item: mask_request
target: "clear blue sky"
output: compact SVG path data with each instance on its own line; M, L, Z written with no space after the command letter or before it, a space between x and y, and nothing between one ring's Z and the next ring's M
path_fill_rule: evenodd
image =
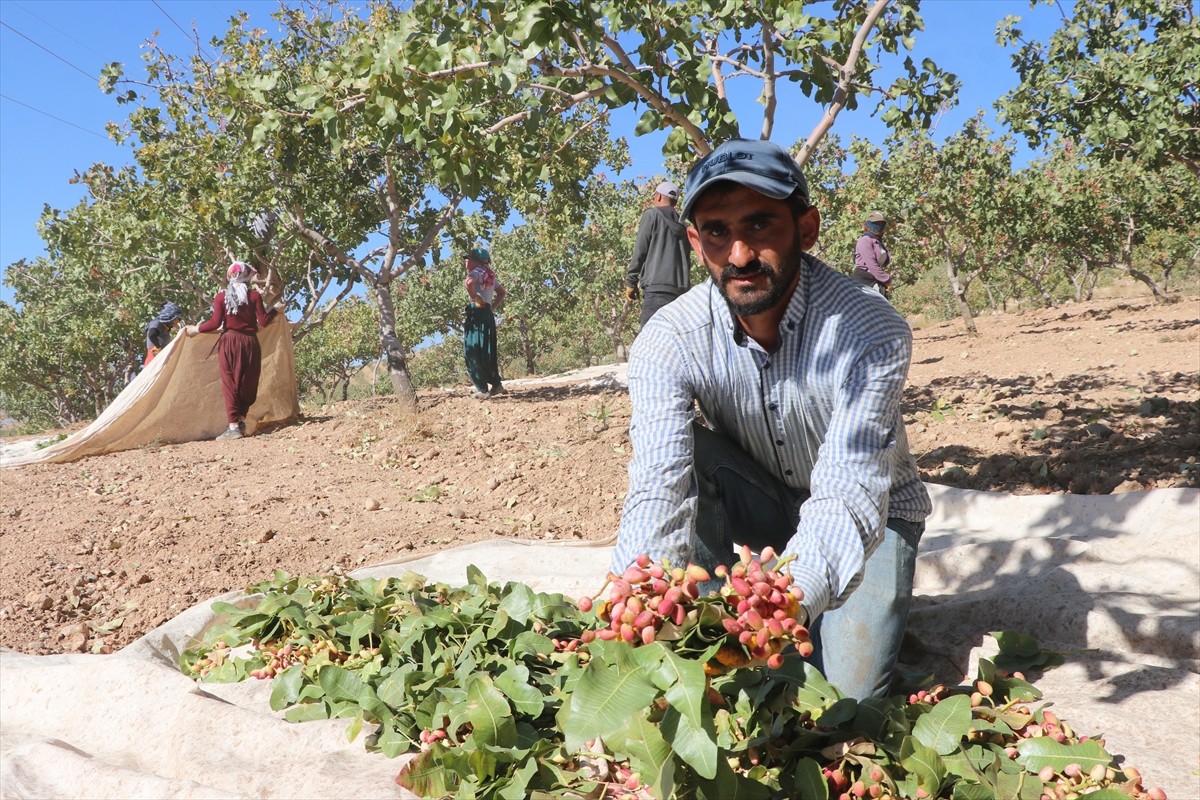
M45 252L35 227L44 204L67 209L83 198L82 188L68 183L74 173L100 161L116 165L129 164L129 149L110 143L103 130L106 122L123 120L123 109L96 87L101 66L113 61L123 62L128 76L140 75L141 45L157 33L162 47L180 53L191 51L193 25L203 46L226 29L228 19L240 8L249 12L252 22L272 31L276 28L269 15L279 5L273 0L0 0L0 271L20 258L32 259ZM989 112L990 127L998 128L990 114L993 102L1016 83L1009 54L994 43L995 24L1006 15L1022 16L1026 35L1043 41L1058 25L1058 10L1043 5L1031 10L1027 0L925 0L921 7L927 29L916 38L915 58L929 57L958 76L963 83L960 105L943 117L938 131L951 134L979 107ZM864 109L842 113L832 130L846 141L854 134L880 143L886 129ZM661 136L630 138L634 165L624 177L653 175L661 171ZM774 141L787 145L810 131L820 110L809 104L791 114L780 112ZM748 135L755 136L760 116L752 108L736 108ZM0 298L11 301L11 292L0 286Z

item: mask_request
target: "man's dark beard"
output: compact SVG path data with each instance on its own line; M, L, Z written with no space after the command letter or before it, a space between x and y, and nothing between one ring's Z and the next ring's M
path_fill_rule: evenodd
M797 236L788 252L783 257L784 263L778 266L756 259L740 269L728 263L721 270L718 282L718 289L735 315L742 317L749 317L772 308L784 298L802 264L802 251ZM761 294L738 301L731 299L727 290L727 282L734 277L742 277L756 274L764 274L768 279L769 285Z

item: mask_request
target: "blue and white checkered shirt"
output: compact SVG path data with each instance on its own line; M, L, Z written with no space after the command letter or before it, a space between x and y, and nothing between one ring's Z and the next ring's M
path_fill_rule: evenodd
M911 357L912 335L908 325L886 300L805 253L799 281L780 325L779 346L770 354L743 333L711 278L659 311L638 335L631 351L628 373L632 408L630 482L611 566L618 575L641 553L678 564L689 563L696 510L692 428L695 400L709 426L741 447L788 486L810 492L800 511L798 527L782 554L796 556L789 569L802 590L809 619L841 604L858 584L866 561L882 540L889 515L918 523L931 513L931 502L909 450L900 405Z

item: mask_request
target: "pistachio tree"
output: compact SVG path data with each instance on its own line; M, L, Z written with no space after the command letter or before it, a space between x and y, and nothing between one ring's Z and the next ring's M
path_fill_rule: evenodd
M994 138L978 113L938 147L925 132L913 132L889 140L886 156L864 144L852 149L857 164L866 162L892 190L878 198L884 212L902 230L902 246L896 248L900 262L942 266L967 332L977 333L968 293L972 283L1016 255L1022 243L1004 233L1011 213L1014 145L1008 137Z
M298 390L302 397L319 394L325 404L334 399L347 400L351 383L364 364L379 358L378 314L369 301L361 296L351 296L340 302L334 302L322 325L315 327L296 345L295 356Z
M1180 164L1166 164L1154 169L1131 159L1107 162L1077 147L1061 147L1038 165L1043 195L1055 212L1047 216L1045 239L1056 248L1059 262L1073 277L1080 299L1088 298L1101 270L1116 270L1145 285L1158 301L1165 300L1169 279L1176 267L1196 262L1197 221L1200 217L1200 180Z
M1011 59L1021 83L998 102L1003 119L1035 148L1053 140L1079 143L1103 161L1131 157L1150 167L1175 161L1200 177L1200 108L1197 104L1200 88L1195 65L1200 64L1200 25L1193 0L1077 0L1062 10L1061 25L1045 43L1025 38L1019 17L1008 16L997 26L997 43L1016 49ZM1033 7L1048 0L1030 0Z
M0 405L7 414L34 427L65 425L97 416L139 370L144 352L143 322L109 301L111 285L102 285L91 276L89 268L71 258L41 258L31 262L22 260L8 266L5 283L14 290L14 304L0 301Z
M404 360L420 334L399 331L393 286L411 271L428 269L445 249L461 250L507 225L511 214L582 206L585 180L604 161L619 169L624 154L608 139L613 110L629 106L640 114L632 133L669 131L664 149L683 164L735 133L770 138L779 109L809 101L815 127L797 150L803 162L842 110L873 102L889 123L924 122L953 95L956 81L929 62L903 58L900 78L886 86L876 81L881 67L912 47L921 23L915 0L841 0L820 8L792 2L710 3L689 0L646 6L622 2L422 2L280 7L273 35L238 14L224 36L191 53L171 54L149 41L142 76L111 63L100 82L130 113L109 132L130 145L135 165L118 198L54 213L66 244L48 270L97 271L121 298L127 362L140 347L141 316L167 294L197 315L220 284L225 260L247 257L261 267L269 299L281 296L302 318L293 338L300 339L349 293L366 287L378 312L381 349L398 394L410 402L414 396ZM618 352L627 335L619 297L600 292L588 295ZM732 111L730 87L757 82L762 118L745 129ZM610 279L596 269L622 261L626 253L566 260L574 270L586 264L597 281ZM466 237L453 224L467 207L488 221ZM272 214L276 227L268 241L255 223ZM565 326L540 337L557 337L573 325L546 318L544 324ZM92 176L106 179L111 170L99 164ZM28 304L34 315L55 304Z
M63 425L98 415L119 393L141 367L145 352L144 327L166 301L176 302L192 321L205 309L198 269L215 242L201 236L180 238L178 225L162 212L174 202L169 193L140 179L131 166L118 170L98 163L75 177L88 191L75 207L63 210L46 207L39 221L39 232L46 244L47 254L31 262L21 261L6 268L5 283L13 291L14 303L4 308L4 347L0 359L0 387L6 409L28 422L44 425Z
M547 204L526 214L506 232L495 234L489 242L494 266L507 291L497 335L503 375L544 371L547 365L565 368L624 353L633 336L637 310L625 300L622 281L633 246L642 201L649 193L631 181L615 182L598 173L582 184L579 207ZM465 298L462 249L428 267L408 272L398 290L398 324L415 341L435 338L460 348ZM464 229L472 229L472 219L463 218ZM466 376L461 363L457 372ZM455 235L466 237L466 230Z
M252 149L267 154L279 164L273 184L297 190L280 192L281 224L320 257L329 259L347 280L366 287L379 312L381 346L397 395L410 404L416 399L405 359L416 342L400 340L394 286L408 272L425 267L438 247L469 244L451 240L452 223L468 203L498 226L513 210L537 202L557 186L566 194L608 151L607 129L585 105L559 115L538 116L525 113L524 104L492 85L464 82L430 92L431 81L408 77L416 66L451 66L468 56L453 42L413 35L422 19L412 11L377 2L359 14L347 9L308 12L285 8L277 15L284 32L277 41L244 29L231 30L222 47L228 58L218 66L211 104L228 122L228 128ZM325 202L298 191L300 183L310 181L314 163L330 165L329 181L320 185Z
M526 373L537 373L548 359L559 366L591 364L603 357L623 356L634 335L638 309L624 298L623 280L634 245L643 201L650 196L650 188L631 181L614 182L601 175L592 178L584 185L580 211L547 205L527 217L523 224L496 239L494 250L509 290L503 311L500 341L501 353L513 353Z

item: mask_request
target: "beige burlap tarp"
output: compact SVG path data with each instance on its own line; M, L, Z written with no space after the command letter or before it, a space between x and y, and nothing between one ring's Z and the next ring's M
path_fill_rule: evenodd
M1057 495L1023 496L966 491L931 484L935 510L920 548L910 632L920 643L917 655L940 674L974 675L974 662L996 651L990 630L1025 632L1064 655L1064 663L1036 679L1047 701L1081 733L1105 734L1109 750L1141 769L1148 785L1162 786L1173 800L1200 799L1200 489L1165 489L1104 496ZM346 720L291 724L269 710L270 683L196 684L177 671L178 655L215 619L206 600L113 655L27 656L0 649L0 796L7 798L348 798L411 798L392 782L403 761L365 752L361 741L346 742ZM607 569L611 545L499 541L457 547L433 556L379 564L353 574L380 577L415 570L436 581L464 584L468 565L475 564L493 581L518 580L536 589L575 595L596 593Z
M188 337L180 333L117 397L90 425L61 441L39 450L31 446L20 450L5 449L0 465L10 467L34 463L57 463L74 461L85 457L161 444L211 439L227 427L215 344L219 334L213 333ZM264 357L257 400L246 417L247 433L265 425L295 419L299 413L290 326L281 318L259 330L258 336Z

